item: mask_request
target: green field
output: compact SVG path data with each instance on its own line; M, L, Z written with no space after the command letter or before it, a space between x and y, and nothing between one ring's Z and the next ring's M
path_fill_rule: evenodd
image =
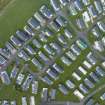
M48 2L48 0L38 0L40 1L34 0L12 0L14 1L7 5L6 8L3 9L0 14L0 47L3 46L6 41L8 41L9 37L13 34L15 34L15 31L18 29L23 28L23 27L26 23L27 21L35 12L36 11L40 8L41 5L45 3L47 4Z

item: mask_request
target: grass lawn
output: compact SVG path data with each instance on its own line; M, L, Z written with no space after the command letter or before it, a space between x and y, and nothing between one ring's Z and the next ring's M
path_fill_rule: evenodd
M3 10L0 15L0 47L3 46L6 41L8 41L9 37L13 34L15 34L16 30L20 28L24 28L23 27L26 23L26 22L34 13L34 12L38 10L42 4L47 4L48 2L48 0L38 0L40 1L34 0L16 0L10 4L5 8Z
M12 100L10 101L15 100L17 101L17 105L21 105L21 98L24 96L28 97L27 98L28 100L30 96L32 96L31 91L27 92L24 92L15 90L14 85L15 84L12 84L8 86L4 86L2 90L2 92L0 92L0 100L6 99L7 100ZM30 101L26 101L28 102Z

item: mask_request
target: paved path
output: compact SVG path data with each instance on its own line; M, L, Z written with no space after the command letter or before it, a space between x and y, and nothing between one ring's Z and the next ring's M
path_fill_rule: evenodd
M41 103L41 105L83 105L83 103L78 103L66 101L65 102L61 101L51 101L53 102Z
M84 102L93 96L97 93L101 91L103 89L105 89L105 84L102 85L94 91L87 96L83 101Z
M0 12L0 16L1 16L6 12L6 8L7 10L9 6L12 5L13 7L13 3L17 0L12 0L3 8L2 9Z

